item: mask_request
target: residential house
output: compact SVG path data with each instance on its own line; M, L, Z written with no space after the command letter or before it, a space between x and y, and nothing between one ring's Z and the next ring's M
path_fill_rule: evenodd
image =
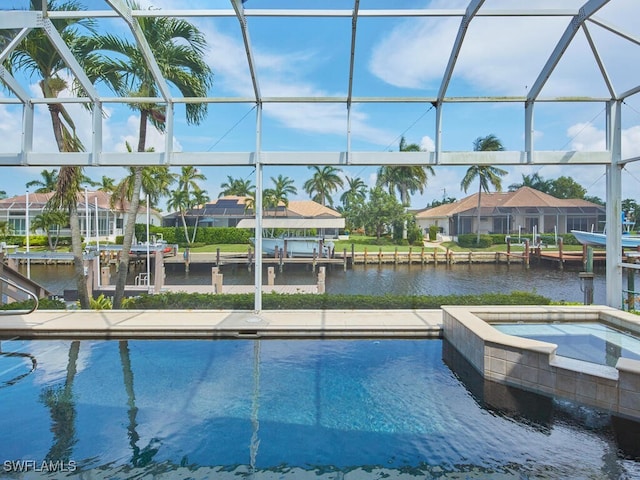
M480 234L495 233L506 234L527 233L568 233L572 230L597 230L603 227L605 219L605 208L592 202L580 199L560 199L529 187L522 187L515 192L482 193L480 209ZM451 236L477 232L478 212L478 192L456 202L416 212L416 220L419 226L427 232L432 225L436 225L443 236Z
M128 202L111 206L111 194L103 191L87 191L78 194L78 211L80 218L81 236L89 238L96 238L96 228L100 241L115 241L116 237L123 235L127 215ZM31 223L32 219L43 212L49 199L53 196L53 192L47 193L30 193L0 200L0 221L7 221L14 235L25 235L27 231L27 223ZM162 215L153 209L149 209L149 225L162 225ZM136 219L136 223L147 224L147 213L145 205L140 206ZM66 225L61 232L62 237L70 235L70 229ZM47 232L37 231L29 233L44 234Z
M312 229L319 235L335 238L345 226L345 219L336 211L311 200L290 200L286 206L282 201L276 208L268 208L263 211L263 229L281 229L303 233ZM199 226L220 227L255 228L255 214L249 197L237 196L225 196L198 207L185 212L185 222L189 227L197 223ZM182 226L182 219L179 211L165 216L163 220L163 226Z

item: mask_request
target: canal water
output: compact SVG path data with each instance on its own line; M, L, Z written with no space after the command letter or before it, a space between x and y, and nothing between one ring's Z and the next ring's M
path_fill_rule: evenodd
M332 294L363 294L382 295L386 294L433 295L493 293L508 293L514 291L523 291L536 293L556 301L583 302L584 296L578 269L562 270L550 265L533 265L527 270L521 265L488 264L428 265L405 265L357 265L345 271L339 266L328 266L326 278L326 292ZM72 276L72 267L68 265L31 265L31 278L58 295L62 295L65 289L76 289ZM187 274L182 264L166 264L166 284L180 285L191 284L211 284L211 265L192 264ZM276 284L287 285L316 284L316 274L307 266L287 266L281 273L276 266ZM222 270L225 284L253 284L255 274L243 266L224 266ZM594 303L606 304L605 270L596 270L594 282ZM132 273L129 283L133 285L135 274L142 270ZM26 267L20 266L21 272L26 274ZM264 273L264 283L268 276Z

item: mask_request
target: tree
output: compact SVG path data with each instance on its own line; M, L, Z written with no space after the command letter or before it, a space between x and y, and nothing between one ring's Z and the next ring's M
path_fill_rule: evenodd
M190 239L186 222L186 212L196 206L206 203L209 199L205 191L200 188L197 180L206 180L206 177L195 168L191 166L182 166L181 173L178 177L178 189L171 192L167 207L180 213L186 240L188 244L194 243L198 224L199 215L197 216L194 231Z
M6 65L11 70L21 70L32 76L40 77L39 86L45 98L57 98L59 94L69 87L64 75L69 69L66 63L54 46L49 40L44 28L34 28L14 49ZM81 309L89 308L89 295L84 274L84 262L82 254L82 240L77 209L77 195L81 187L83 176L81 167L68 166L60 168L54 196L50 199L48 209L65 209L69 214L75 275ZM48 17L74 56L84 68L91 81L101 80L117 90L120 78L117 74L105 70L92 54L92 39L97 39L93 22L86 18L77 17L65 18ZM61 152L77 152L85 150L77 135L73 120L62 103L49 103L48 107L57 148ZM68 0L61 4L52 0L46 5L49 11L63 10L68 11L80 11L80 5L73 0ZM42 0L31 0L31 7L35 10L42 10ZM72 84L74 90L82 90L78 84Z
M339 188L337 187L343 187L343 181L338 174L341 170L331 166L325 166L321 168L316 166L308 167L314 171L312 178L306 181L303 186L306 193L308 193L313 200L323 205L329 204L332 207L333 201L331 194Z
M281 203L287 208L289 204L288 196L297 194L297 189L294 185L294 181L288 177L279 174L277 178L271 177L274 187L271 193L273 203L275 203L275 209Z
M562 176L552 181L551 180L551 185L548 193L557 198L566 199L583 199L586 194L587 190L570 177Z
M63 211L46 211L36 216L30 221L31 232L35 232L39 230L46 232L48 241L49 249L53 251L56 250L59 239L61 227L62 227L68 224L68 217Z
M404 223L407 217L404 206L398 202L397 198L380 187L375 187L369 191L369 200L364 207L362 219L366 229L374 231L377 239L380 240L382 234L391 228L394 222L400 221Z
M477 242L479 245L480 239L481 199L482 191L490 192L490 185L494 187L496 191L502 191L501 176L507 175L507 171L496 167L484 165L475 165L468 168L466 173L461 182L461 186L465 194L473 181L478 177L479 183L477 210ZM499 140L493 135L487 135L489 136L477 138L474 142L474 151L502 151L504 148Z
M33 180L26 183L26 188L30 189L33 187L37 186L38 188L34 190L34 193L47 193L55 191L57 182L58 174L58 169L47 170L45 169L40 173L42 180Z
M365 200L367 195L367 186L363 180L357 177L353 178L346 176L347 183L347 187L340 198L344 208L347 209L352 204L358 204Z
M383 166L378 171L377 186L387 186L389 193L393 193L397 190L400 196L401 203L406 207L410 207L410 195L418 192L423 193L427 184L428 174L435 175L434 169L430 166ZM399 146L399 151L403 152L420 151L419 145L415 144L406 144L405 138L402 136Z
M158 64L163 77L180 91L184 97L205 97L212 82L212 72L203 59L206 40L203 34L192 24L182 19L158 16L136 17L140 27ZM105 64L109 65L112 71L122 75L126 82L120 92L127 96L154 97L159 95L158 88L151 71L138 45L113 35L105 35L95 47ZM129 215L125 227L122 254L119 261L119 267L113 304L114 308L120 308L124 295L129 259L129 251L135 231L135 218L139 205L143 171L141 167L133 167L135 175L132 184L133 190L129 207ZM130 105L140 113L138 144L137 152L145 152L147 126L149 121L159 131L164 132L165 122L165 107L157 104L142 104ZM188 124L198 124L206 117L207 105L203 103L187 103L185 107L186 116ZM135 1L127 1L133 10L141 8ZM110 57L101 52L109 52L116 55Z
M219 197L231 195L238 196L249 196L255 187L252 185L250 180L239 179L235 179L230 176L227 176L227 181L221 184L221 192L219 195Z
M97 186L99 191L102 191L108 193L113 193L116 188L116 180L110 177L103 175L100 182L97 182L96 186Z
M342 202L342 206L337 209L345 219L345 226L346 230L351 231L363 227L362 215L368 192L367 186L363 180L357 177L353 178L346 176L347 187L340 197L340 201Z
M640 207L637 202L633 199L623 199L621 205L621 207L627 221L629 222L633 222L633 225L631 225L631 230L636 230L636 226L640 218Z
M529 187L534 189L548 194L552 184L552 180L544 180L537 172L530 175L526 174L522 174L522 182L509 185L508 190L511 191L515 191L523 187Z

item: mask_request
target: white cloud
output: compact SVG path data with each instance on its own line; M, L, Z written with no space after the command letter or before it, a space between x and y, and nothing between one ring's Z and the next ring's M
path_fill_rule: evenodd
M455 90L457 80L459 88L469 86L485 93L523 95L533 84L570 21L570 17L543 18L537 17L476 17L469 26L463 47L457 60L449 93ZM439 88L460 23L460 18L419 18L403 21L381 38L373 50L369 67L372 73L390 85L409 88L434 89L434 93ZM567 51L566 57L560 62L543 91L544 95L570 95L593 94L604 91L604 83L582 32L580 31ZM607 61L607 69L612 78L638 76L640 69L637 63L624 60L628 51L638 47L629 42L621 46L615 35L598 35L599 54ZM602 14L614 24L637 14L637 1L622 0ZM500 9L530 8L530 2L511 0L487 3L484 8ZM469 2L463 1L440 0L429 3L432 8L465 8ZM539 1L534 8L557 8L557 1ZM583 2L564 3L563 8L580 7ZM591 26L596 33L601 33L599 28Z

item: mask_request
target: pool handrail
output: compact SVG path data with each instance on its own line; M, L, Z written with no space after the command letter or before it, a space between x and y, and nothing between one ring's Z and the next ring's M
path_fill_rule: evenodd
M39 304L39 299L37 295L33 292L27 289L4 277L0 276L0 281L5 283L14 288L25 293L34 300L34 304L32 308L28 310L27 309L19 310L0 310L0 316L22 314L27 315L33 313L38 308Z

